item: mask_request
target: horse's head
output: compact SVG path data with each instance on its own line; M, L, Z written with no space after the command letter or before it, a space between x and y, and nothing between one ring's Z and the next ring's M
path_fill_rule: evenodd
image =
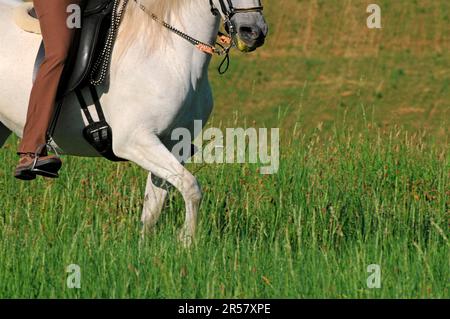
M220 13L225 23L225 27L232 37L238 49L243 52L250 52L255 50L264 44L266 36L268 32L268 26L263 15L263 8L260 0L210 0L213 10Z

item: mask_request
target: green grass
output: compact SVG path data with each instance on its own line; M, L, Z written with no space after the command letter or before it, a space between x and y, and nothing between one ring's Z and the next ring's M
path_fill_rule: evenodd
M371 30L366 27L366 7L374 1L362 0L277 0L275 5L267 4L266 12L270 28L268 40L263 48L249 55L233 54L229 73L221 77L213 73L212 78L216 91L216 108L213 115L218 120L227 119L234 110L239 110L241 117L240 124L245 118L259 126L278 126L277 113L285 115L284 128L288 131L299 125L304 129L313 129L320 125L328 133L336 124L347 120L356 129L363 130L365 124L361 116L361 107L365 108L368 120L375 126L386 129L399 125L412 132L425 130L440 140L448 140L450 123L450 40L449 1L444 0L398 1L381 0L377 2L382 10L382 30Z
M15 142L11 140L0 167L1 202L0 225L0 297L135 297L139 298L238 297L339 297L436 298L449 297L448 213L449 201L449 158L446 150L428 145L421 136L409 136L403 132L368 132L357 134L341 129L325 140L315 133L307 135L299 132L289 140L285 137L279 174L267 176L259 175L255 165L190 166L197 174L205 192L196 244L189 250L182 248L176 238L184 217L184 206L180 196L174 192L155 231L145 239L141 240L139 219L146 174L134 165L107 163L101 160L67 158L62 175L57 181L38 180L29 184L15 181L9 172L16 157L11 149ZM70 264L78 264L82 271L82 289L67 289L65 268ZM369 264L380 264L382 272L382 289L368 289L366 285Z
M266 4L271 31L265 48L249 55L233 54L231 70L223 77L211 73L217 103L210 125L227 126L281 127L281 157L279 174L260 176L257 165L190 165L189 169L198 177L204 191L196 243L190 250L183 249L176 239L184 218L184 204L179 193L173 193L154 232L142 240L140 220L146 173L133 164L115 164L99 159L65 158L61 177L54 181L39 179L31 183L18 182L12 177L17 139L12 137L0 154L0 298L34 297L81 298L115 297L160 298L216 297L407 298L449 298L450 258L449 252L450 158L448 151L450 108L450 36L448 32L450 4L447 0L399 1L381 0L383 30L368 30L365 26L366 6L373 1L276 0L277 5ZM82 271L81 289L67 289L65 267L77 263ZM380 264L382 273L380 289L368 289L366 283L369 264Z

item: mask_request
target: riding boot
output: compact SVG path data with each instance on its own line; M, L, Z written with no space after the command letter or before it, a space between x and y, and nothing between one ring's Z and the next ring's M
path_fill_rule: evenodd
M54 155L47 155L43 149L45 149L45 145L43 145L34 153L19 153L20 157L19 162L15 169L15 177L22 180L32 180L36 178L36 175L40 175L44 177L53 178L59 177L58 172L62 165L62 161L58 156Z

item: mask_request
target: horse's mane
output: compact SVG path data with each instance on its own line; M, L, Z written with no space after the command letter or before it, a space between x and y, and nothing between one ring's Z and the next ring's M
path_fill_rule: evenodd
M156 46L161 45L167 34L167 30L163 28L153 20L150 16L141 10L134 0L129 0L123 22L123 27L118 35L123 45L121 49L122 53L135 41L140 40L145 41L149 50ZM181 8L186 4L195 1L193 0L137 0L138 3L144 5L148 13L152 13L162 19L166 20L171 17L169 16L178 15Z

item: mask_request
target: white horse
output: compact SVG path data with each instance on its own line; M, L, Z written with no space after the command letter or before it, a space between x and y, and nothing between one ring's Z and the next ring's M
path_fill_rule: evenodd
M166 181L173 185L183 196L186 207L186 218L180 237L189 244L195 233L197 216L202 194L197 180L170 151L172 146L171 133L175 128L187 128L193 133L195 119L206 123L212 110L213 102L207 71L211 56L200 51L184 39L168 31L149 17L148 13L153 12L175 27L200 40L211 44L215 42L221 18L226 18L232 12L230 22L235 31L234 42L241 51L251 51L262 45L267 32L267 25L260 10L241 10L260 6L260 0L141 0L136 2L146 7L145 12L134 0L129 1L113 55L109 84L99 88L105 116L113 131L113 151L117 156L134 162L149 172L146 188L142 218L145 230L154 225L159 218L167 192L161 183ZM28 99L32 86L32 73L34 61L41 39L38 35L25 32L15 25L12 18L13 9L21 2L13 0L0 0L0 148L12 132L20 137L25 123ZM81 132L87 122L74 95L69 95L65 100L54 136L54 147L63 154L78 156L99 156L84 139ZM220 14L213 16L211 6L217 9Z

